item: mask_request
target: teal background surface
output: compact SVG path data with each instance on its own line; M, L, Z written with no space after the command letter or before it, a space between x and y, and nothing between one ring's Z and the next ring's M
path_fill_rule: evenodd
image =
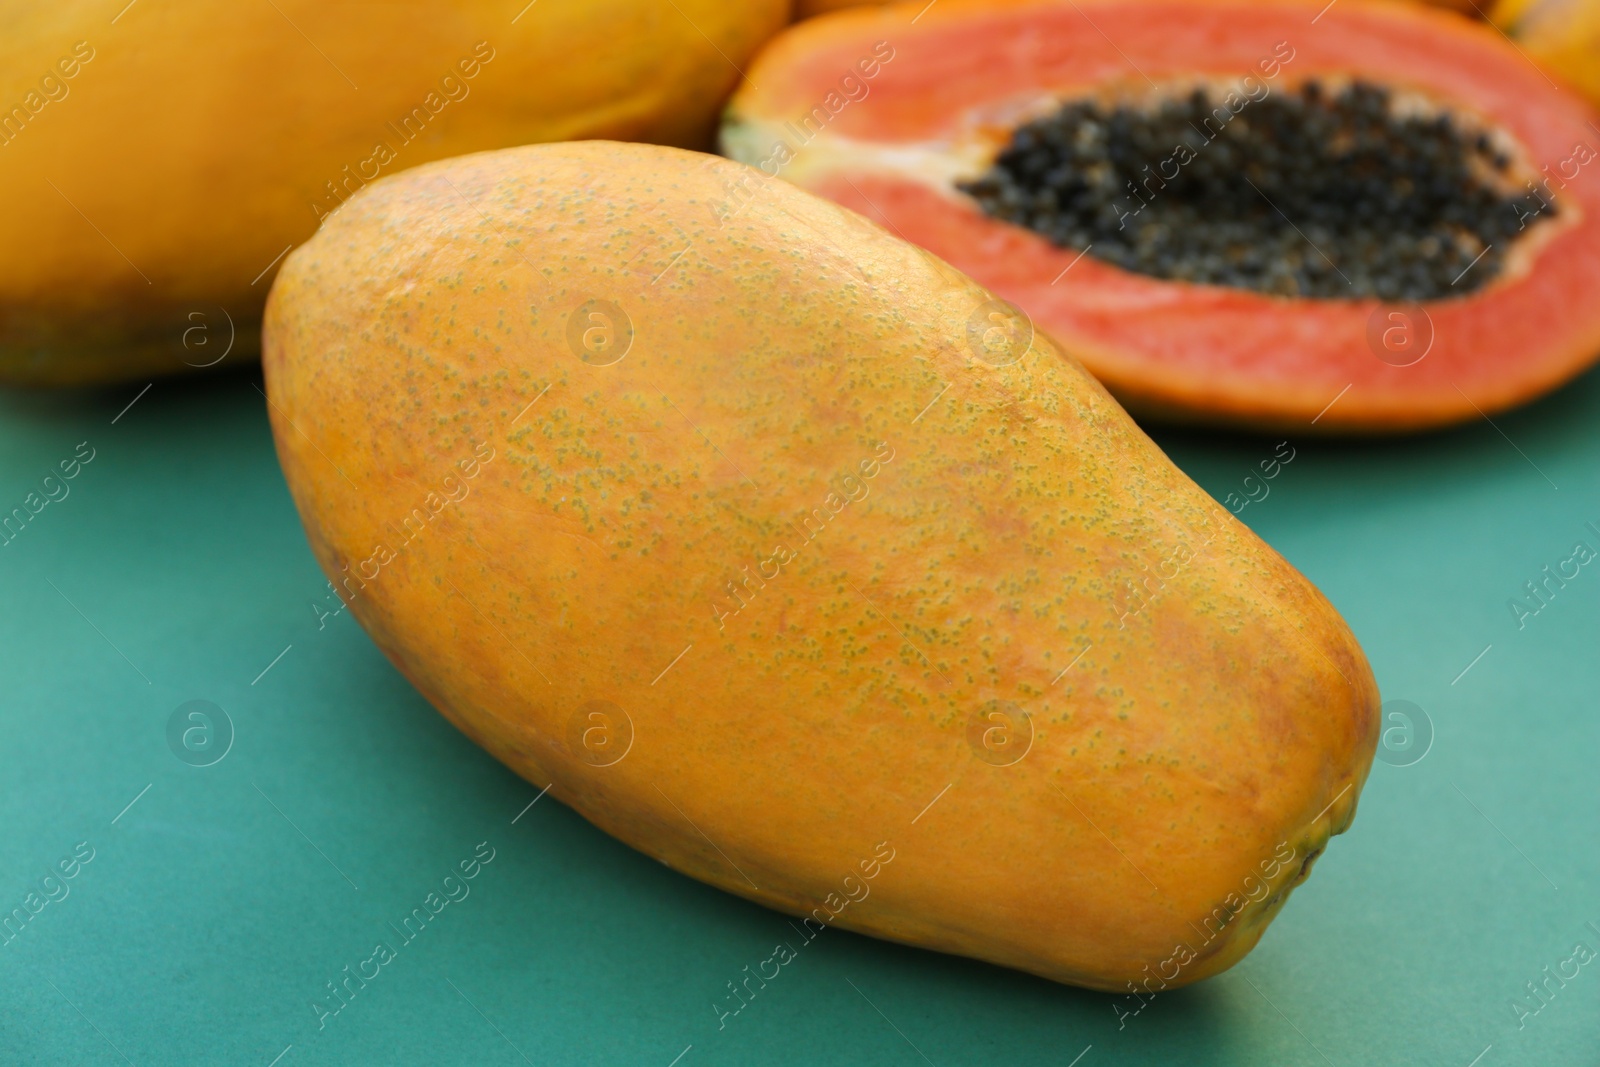
M1421 438L1356 443L1290 438L1296 456L1239 515L1325 591L1362 640L1386 697L1422 709L1392 727L1350 833L1336 839L1253 954L1225 975L1138 1005L984 965L826 930L720 1030L713 1003L780 941L798 941L784 917L687 879L608 838L523 782L457 733L388 664L347 613L318 619L326 593L275 460L257 377L241 374L188 382L159 381L124 412L139 387L96 394L0 394L0 513L18 505L85 441L95 457L0 552L0 912L32 915L0 952L0 1064L612 1064L696 1067L715 1064L1412 1065L1594 1064L1600 1061L1600 963L1533 998L1526 987L1570 958L1578 941L1600 951L1600 565L1586 565L1520 627L1507 602L1584 542L1599 550L1600 430L1600 375L1514 414ZM335 1016L311 1007L400 922L463 861L490 852L493 860ZM1221 501L1273 454L1276 439L1157 430L1172 458ZM190 700L213 701L232 723L232 747L209 767L186 764L168 743L168 719ZM45 874L77 847L93 854L39 911Z

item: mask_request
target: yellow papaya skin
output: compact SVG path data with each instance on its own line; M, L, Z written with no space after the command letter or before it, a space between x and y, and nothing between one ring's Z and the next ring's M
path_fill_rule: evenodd
M369 180L437 158L522 143L600 137L707 146L718 111L754 48L788 21L788 0L540 0L532 5L484 0L201 2L118 4L0 0L0 255L0 382L74 385L126 381L213 365L232 341L227 365L255 357L263 302L281 253L313 234L321 218Z
M797 0L794 12L794 17L796 21L850 8L869 6L884 6L892 0Z
M880 7L906 0L797 0L794 15L795 21L827 14L836 11L860 7ZM1465 15L1473 16L1479 13L1475 0L1416 0L1421 3L1453 10ZM1504 0L1508 3L1523 3L1527 0ZM1588 0L1577 0L1577 2L1588 2Z
M500 760L610 834L686 874L795 916L1104 990L1154 992L1214 974L1246 954L1331 835L1348 827L1376 745L1378 692L1356 640L1316 588L1176 469L1081 366L956 270L845 210L734 162L668 148L593 142L507 149L428 165L367 188L285 261L266 310L263 361L277 450L317 559L376 643L449 720Z
M1490 9L1490 20L1516 41L1525 52L1578 90L1591 101L1600 106L1600 0L1501 0Z

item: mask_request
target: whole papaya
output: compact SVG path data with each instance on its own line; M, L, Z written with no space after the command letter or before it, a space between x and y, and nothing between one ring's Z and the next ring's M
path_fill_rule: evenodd
M286 260L266 309L264 365L277 450L318 561L377 644L452 722L510 767L625 842L696 878L803 918L1110 990L1176 986L1222 970L1246 953L1330 838L1349 824L1376 745L1377 691L1346 625L1310 583L1175 468L1094 380L1018 313L945 264L845 210L733 162L662 147L591 142L510 149L427 165L364 189Z
M0 1L0 318L0 382L54 384L114 382L217 364L231 344L234 361L255 356L263 301L281 255L365 183L400 169L463 152L533 142L604 136L703 146L747 56L787 20L788 0L675 0L540 0L536 3L427 0L126 3Z

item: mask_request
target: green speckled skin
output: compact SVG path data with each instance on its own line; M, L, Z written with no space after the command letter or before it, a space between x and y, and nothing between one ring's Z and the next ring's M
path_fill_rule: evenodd
M838 207L730 161L657 147L589 142L519 148L427 165L369 186L287 259L269 300L263 355L279 455L317 557L379 645L450 720L506 763L610 833L692 876L799 916L1104 989L1163 989L1215 973L1246 953L1329 835L1348 826L1376 744L1378 691L1354 637L1311 584L1183 476L1077 364L952 268Z

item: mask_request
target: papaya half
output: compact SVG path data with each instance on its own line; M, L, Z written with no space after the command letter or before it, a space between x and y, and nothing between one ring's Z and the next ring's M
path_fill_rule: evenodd
M1600 0L1501 0L1493 6L1490 17L1493 22L1517 41L1526 52L1580 90L1593 102L1600 103Z
M256 355L262 306L280 257L366 182L418 163L470 151L530 142L599 137L709 146L720 109L754 47L788 21L788 0L675 0L540 0L536 3L424 0L275 0L269 3L115 3L0 1L0 253L0 383L95 385L176 372Z
M284 261L266 310L263 362L277 451L318 562L375 642L452 723L510 767L615 837L693 877L807 920L1007 965L1072 984L1149 992L1214 974L1246 954L1332 835L1348 827L1376 746L1378 692L1355 638L1314 586L1176 469L1089 374L1005 304L946 264L836 205L717 157L654 146L585 142L499 150L426 165L368 186Z
M1135 414L1307 432L1406 432L1476 418L1532 399L1569 379L1600 357L1600 118L1578 97L1561 89L1492 28L1429 7L1364 0L944 0L836 13L795 25L766 45L730 106L721 135L724 153L848 206L937 254L1017 306L1073 353Z

